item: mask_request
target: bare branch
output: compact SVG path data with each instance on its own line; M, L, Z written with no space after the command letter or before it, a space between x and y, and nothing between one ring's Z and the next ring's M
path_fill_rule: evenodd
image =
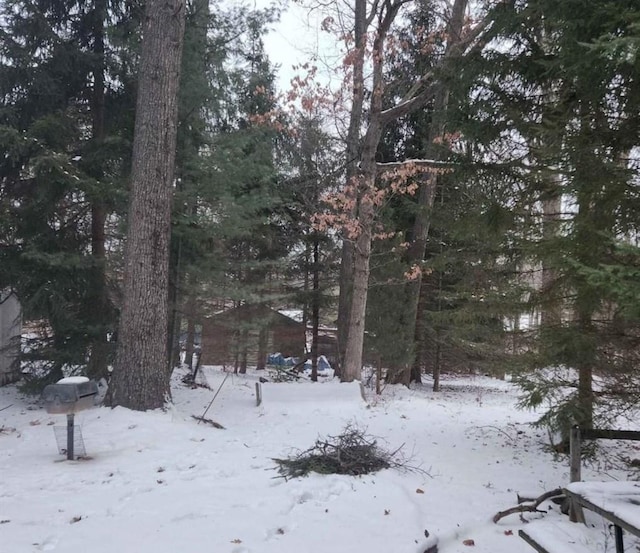
M428 87L416 94L403 100L396 105L381 112L379 117L384 125L394 120L409 114L426 105L434 96L437 88L433 82ZM416 84L412 90L421 88L422 82ZM433 76L429 74L424 76L429 78Z
M408 166L439 168L452 168L457 166L458 164L452 162L424 159L408 159L403 161L393 162L378 162L376 165L380 172L391 171L400 168Z
M533 503L523 504L513 507L504 511L498 512L492 519L494 523L496 523L503 518L511 514L527 512L543 512L538 510L538 507L545 501L557 497L564 496L563 488L558 488L547 492L538 497Z
M462 14L466 8L467 0L457 0L452 10L453 14L449 26L449 32L451 40L439 65L443 67L453 59L465 55L467 56L483 47L485 43L478 39L488 27L489 23L487 19L481 21L466 35L462 35ZM381 121L385 124L404 116L424 106L434 97L437 87L434 82L434 71L429 71L420 77L398 104L381 112ZM469 49L469 45L474 45Z

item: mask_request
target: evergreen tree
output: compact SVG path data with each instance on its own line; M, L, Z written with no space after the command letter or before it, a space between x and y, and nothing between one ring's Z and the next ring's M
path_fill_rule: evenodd
M129 128L126 108L131 102L123 97L120 77L127 74L118 61L122 50L115 44L105 47L108 32L130 16L109 11L102 0L75 3L15 1L3 3L0 30L0 140L4 154L0 163L0 195L4 218L0 270L1 283L18 291L26 319L41 320L44 324L41 339L30 347L28 356L52 371L51 378L61 377L63 367L76 368L88 365L93 376L104 376L108 359L107 333L113 330L115 318L108 276L105 230L108 214L118 209L122 179L126 171ZM112 125L111 117L116 111L120 114L118 124Z
M634 246L638 223L638 166L632 155L638 143L639 60L637 56L639 9L635 2L573 0L561 3L540 0L497 6L490 11L495 39L460 75L473 74L475 86L470 95L468 137L476 141L480 162L494 161L498 151L502 170L520 178L507 208L526 211L526 225L514 229L521 256L521 267L547 273L543 287L531 280L530 299L536 310L548 313L552 305L558 317L543 317L544 324L537 328L526 355L527 366L538 371L524 374L521 381L527 394L525 405L536 405L549 398L553 406L544 421L565 432L572 421L589 428L595 420L606 421L620 401L629 399L628 391L635 388L637 318L619 301L630 271L640 252ZM545 206L551 198L560 196L562 213L555 218L555 231L549 232ZM497 46L508 42L509 48Z
M272 9L254 11L242 7L209 9L195 4L188 18L185 43L183 80L181 90L177 167L178 177L173 229L173 288L177 315L184 313L189 331L187 340L191 345L196 322L213 309L249 303L269 304L283 292L273 285L273 276L281 270L282 259L288 252L290 238L277 215L284 201L274 165L279 123L270 121L275 106L273 84L274 76L260 39L266 25L278 14ZM246 346L238 339L238 370L246 369L242 360ZM176 315L173 334L175 344L181 325ZM237 335L249 333L245 327Z

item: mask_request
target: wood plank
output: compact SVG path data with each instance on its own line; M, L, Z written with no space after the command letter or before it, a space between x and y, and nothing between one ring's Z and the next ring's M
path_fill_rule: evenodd
M540 553L584 553L586 549L584 541L586 535L584 526L571 523L555 523L544 521L530 523L526 529L519 530L519 536Z
M625 440L640 441L640 431L620 430L592 429L580 429L581 436L585 439L616 439Z
M566 494L573 501L585 508L594 512L630 533L640 538L640 528L639 528L619 517L609 510L602 507L590 501L581 495L565 489ZM616 498L611 496L610 500L612 501Z

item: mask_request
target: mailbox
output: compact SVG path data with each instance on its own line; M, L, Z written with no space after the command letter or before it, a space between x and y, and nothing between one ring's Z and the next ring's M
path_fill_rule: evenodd
M89 408L95 405L98 388L97 382L90 380L85 377L70 377L59 380L57 383L46 386L42 393L42 399L47 413L52 414L72 414Z
M56 383L45 387L41 396L48 414L67 414L67 446L65 452L68 460L74 460L74 417L76 412L89 408L95 405L98 392L98 384L85 377L68 377L60 380Z

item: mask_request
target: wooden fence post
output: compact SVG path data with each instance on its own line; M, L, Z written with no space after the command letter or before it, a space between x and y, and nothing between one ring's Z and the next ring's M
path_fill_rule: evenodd
M581 480L581 429L577 424L571 427L570 436L570 482L577 482ZM581 506L571 501L569 508L569 516L571 521L584 523L585 519Z
M255 383L256 393L256 406L260 406L262 402L262 392L261 385L260 381Z
M577 482L581 480L581 435L580 428L577 424L571 427L570 436L570 482Z

